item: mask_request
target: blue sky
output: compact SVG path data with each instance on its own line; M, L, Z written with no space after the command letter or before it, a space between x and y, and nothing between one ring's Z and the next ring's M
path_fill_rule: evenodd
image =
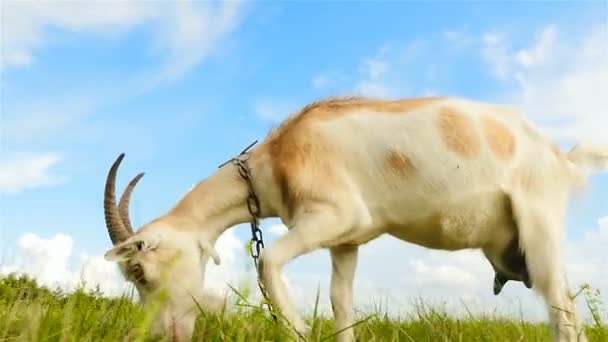
M606 3L596 2L462 3L331 2L323 3L276 2L218 3L114 3L105 5L77 3L46 4L2 2L1 119L0 193L2 202L0 244L5 256L22 253L23 245L12 245L29 232L46 241L58 233L71 237L72 263L77 264L79 254L98 255L111 245L102 220L102 191L107 169L120 152L126 153L118 181L122 187L139 171L147 172L132 198L132 218L140 225L169 209L193 184L211 174L217 166L256 139L260 139L285 116L311 101L325 96L358 94L388 97L402 97L432 94L464 96L482 100L508 102L519 105L567 149L577 138L608 143L600 128L607 127L605 94L607 87L608 28ZM568 223L568 238L581 242L587 234L598 234L598 219L608 215L608 175L595 175L582 201L573 204ZM290 270L307 274L325 260L297 263ZM235 229L235 239L248 239L248 229ZM267 240L277 236L267 232ZM277 225L272 219L265 226Z

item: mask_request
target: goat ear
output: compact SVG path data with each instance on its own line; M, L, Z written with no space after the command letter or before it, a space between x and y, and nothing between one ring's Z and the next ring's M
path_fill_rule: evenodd
M115 246L104 254L104 258L108 261L114 261L118 262L122 261L126 261L132 258L139 253L148 251L155 248L155 244L148 240L142 237L132 237L119 244Z
M220 265L221 261L219 255L213 245L207 240L203 238L199 240L199 246L201 250L205 253L208 253L211 257L216 265Z

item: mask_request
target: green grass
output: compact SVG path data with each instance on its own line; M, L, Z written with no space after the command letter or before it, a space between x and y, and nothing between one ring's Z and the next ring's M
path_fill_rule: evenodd
M145 341L150 321L150 315L145 313L138 304L126 298L113 299L103 298L95 292L86 292L81 290L68 294L40 287L33 280L23 277L9 276L0 278L0 341ZM458 320L439 310L419 303L410 316L399 320L392 319L380 311L367 315L358 315L359 320L355 327L357 340L362 341L550 341L550 336L546 324L532 323L495 317L469 317ZM197 321L194 339L198 341L287 341L293 336L284 325L276 325L263 307L248 304L244 295L237 300L238 307L235 311L212 314L201 312ZM590 341L608 341L608 327L603 323L596 298L587 288L582 293L587 299L588 309L594 312L594 319L585 326ZM332 320L313 313L309 320L314 327L309 341L332 341Z

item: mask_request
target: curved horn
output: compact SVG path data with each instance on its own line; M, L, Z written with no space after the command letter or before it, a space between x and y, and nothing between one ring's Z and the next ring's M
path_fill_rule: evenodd
M121 162L124 157L124 153L121 153L111 167L106 180L104 196L104 211L106 226L111 240L114 245L124 241L132 235L132 234L127 231L121 219L116 206L115 193L116 173Z
M144 176L144 171L132 179L121 196L118 207L120 218L125 228L132 236L133 230L129 215L129 209L130 199L132 192L140 179Z

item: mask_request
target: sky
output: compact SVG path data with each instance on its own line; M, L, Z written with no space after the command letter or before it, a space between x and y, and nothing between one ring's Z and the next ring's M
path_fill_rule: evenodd
M1 2L0 113L0 273L19 272L36 277L41 283L70 290L83 279L90 288L98 284L107 296L129 289L113 264L103 260L102 254L112 246L104 225L102 205L103 187L109 166L121 152L127 153L118 178L121 187L140 171L146 172L131 200L131 218L138 226L166 212L196 183L212 174L217 166L266 134L285 117L308 103L327 96L360 95L393 98L427 95L457 96L516 105L565 150L578 141L607 145L608 113L608 5L604 2L312 2L52 2ZM523 313L525 319L546 319L541 299L521 284L510 282L498 298L492 294L492 269L478 251L440 252L382 237L362 247L355 282L355 303L360 309L387 302L389 312L406 312L419 296L448 306L455 313L466 308L520 314L522 302L529 306ZM571 288L586 283L601 290L603 301L608 304L608 253L608 173L592 175L586 192L573 198L568 213L564 260ZM326 250L301 257L287 266L284 275L295 301L303 311L312 310L318 286L322 308L329 307L330 258ZM227 284L252 283L255 279L244 245L249 237L248 225L239 225L227 231L217 243L222 265L208 265L208 287L224 292ZM286 231L277 219L268 219L262 225L267 245ZM588 316L579 299L579 311Z

